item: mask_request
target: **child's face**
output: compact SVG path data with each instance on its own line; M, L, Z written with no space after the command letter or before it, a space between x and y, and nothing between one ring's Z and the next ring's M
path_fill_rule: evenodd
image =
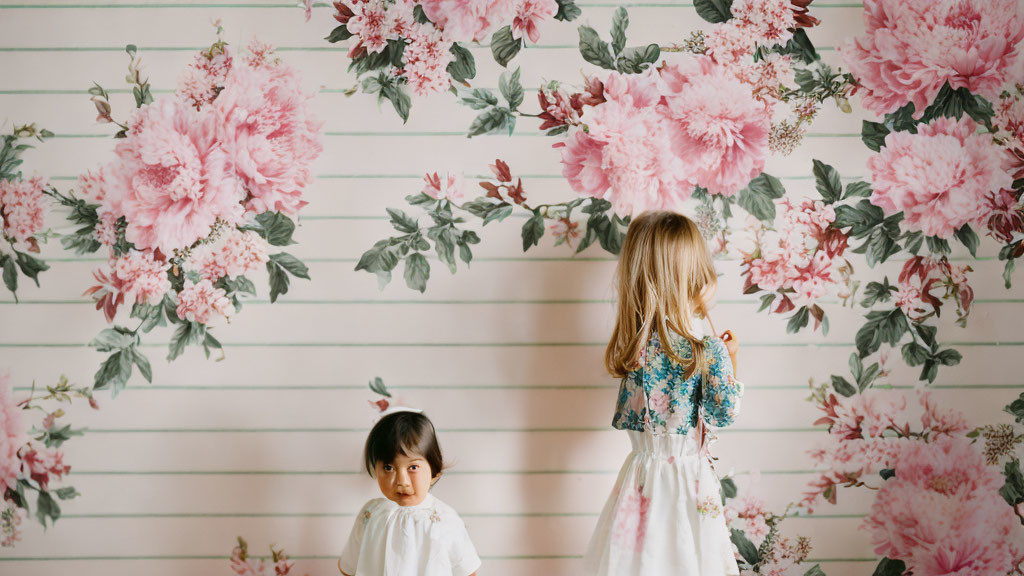
M421 455L415 454L410 455L398 454L393 462L389 463L377 462L375 472L381 491L385 497L401 506L414 506L420 504L426 497L432 484L435 479L428 463Z

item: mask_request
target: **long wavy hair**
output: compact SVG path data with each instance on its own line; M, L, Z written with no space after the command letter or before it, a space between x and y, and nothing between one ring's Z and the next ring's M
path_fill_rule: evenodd
M658 334L665 352L671 359L683 366L686 377L690 377L697 369L703 370L706 364L703 339L694 336L691 315L706 317L704 296L718 286L710 250L696 224L685 216L670 211L644 212L632 220L626 235L617 267L618 308L615 326L605 353L606 368L611 375L620 378L639 368L641 354L654 331ZM692 357L684 361L673 347L674 333L691 342Z

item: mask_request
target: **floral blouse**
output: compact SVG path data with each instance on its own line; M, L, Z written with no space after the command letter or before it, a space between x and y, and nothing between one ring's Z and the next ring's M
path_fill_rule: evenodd
M641 367L623 378L612 426L618 429L664 433L685 434L697 425L699 413L708 425L722 427L732 424L738 414L743 385L734 378L732 364L724 341L717 337L705 337L705 354L708 362L707 381L698 369L690 378L684 378L684 367L670 358L664 350L656 332L650 339L641 360ZM672 338L677 355L688 360L692 354L690 342L681 337Z

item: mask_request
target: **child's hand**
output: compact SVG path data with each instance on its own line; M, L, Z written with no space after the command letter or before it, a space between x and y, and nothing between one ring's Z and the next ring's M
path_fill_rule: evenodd
M727 330L720 335L726 346L732 362L734 375L737 371L739 341L731 330Z

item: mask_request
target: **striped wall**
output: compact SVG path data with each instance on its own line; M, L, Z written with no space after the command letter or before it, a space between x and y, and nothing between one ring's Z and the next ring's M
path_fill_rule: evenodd
M487 227L472 267L453 278L436 265L426 295L410 292L399 282L379 292L374 277L351 271L361 252L390 231L383 208L401 205L426 170L462 170L472 183L497 156L507 161L535 199L563 199L571 193L559 176L558 156L529 121L512 137L463 138L473 113L444 95L416 103L407 126L367 95L344 96L355 80L345 73L344 49L320 40L332 29L331 8L319 4L309 25L290 2L159 0L89 4L79 0L1 1L0 16L0 111L7 125L35 121L58 136L27 156L26 166L67 189L79 173L106 159L112 145L109 127L97 126L85 90L95 80L111 91L115 117L126 117L133 103L122 82L127 60L122 46L136 43L156 95L169 93L193 51L213 41L212 19L222 19L228 41L238 47L254 35L271 44L321 92L315 107L326 122L325 148L293 252L309 263L313 282L298 282L277 305L259 298L215 334L225 344L225 359L214 362L193 349L171 366L162 360L169 333L155 330L146 344L156 372L152 386L136 380L115 401L101 395L102 411L73 411L72 422L90 429L67 446L74 484L84 496L65 504L65 517L46 533L31 524L17 549L0 551L0 573L22 576L227 574L226 557L239 533L258 551L273 543L285 547L309 574L332 574L355 512L375 491L375 483L358 472L359 450L371 421L366 382L375 375L433 416L452 467L435 491L463 515L485 564L481 575L568 574L578 567L587 538L627 449L625 436L609 428L616 383L602 373L601 357L613 310L609 280L615 263L598 249L574 258L547 239L524 256L515 223ZM845 370L859 311L830 305L832 333L786 336L782 321L756 313L757 300L742 295L738 261L725 259L717 264L723 277L714 317L717 328L732 328L742 339L740 375L749 385L742 418L717 444L722 470L734 470L744 490L752 484L775 508L797 498L812 474L806 451L822 438L813 406L804 401L809 380ZM42 276L42 287L24 286L19 305L0 293L0 369L9 368L18 386L52 383L61 373L86 384L103 358L83 345L104 326L102 317L81 295L100 259L69 257L44 245L52 270ZM1003 290L998 260L975 262L976 306L966 330L946 322L941 333L964 353L962 365L942 372L936 387L940 401L963 409L975 424L991 420L1024 386L1011 358L1021 353L1024 289ZM814 557L832 575L869 574L875 560L867 535L858 527L871 495L843 492L838 505L786 523L790 532L813 535ZM832 163L845 178L862 177L867 151L857 139L863 111L847 115L826 108L802 147L790 157L772 159L767 171L781 177L791 193L812 193L811 157ZM543 79L579 77L575 24L553 23L542 29L542 43L521 53L524 85L536 87ZM672 44L702 25L690 3L630 2L629 40ZM860 29L860 3L818 0L811 11L824 22L810 33L826 60L837 62L834 45ZM617 3L580 0L584 21L606 31ZM476 48L479 86L496 86L499 72L486 47ZM891 383L912 386L917 375L893 356ZM862 279L899 269L899 261L875 271L854 259Z

